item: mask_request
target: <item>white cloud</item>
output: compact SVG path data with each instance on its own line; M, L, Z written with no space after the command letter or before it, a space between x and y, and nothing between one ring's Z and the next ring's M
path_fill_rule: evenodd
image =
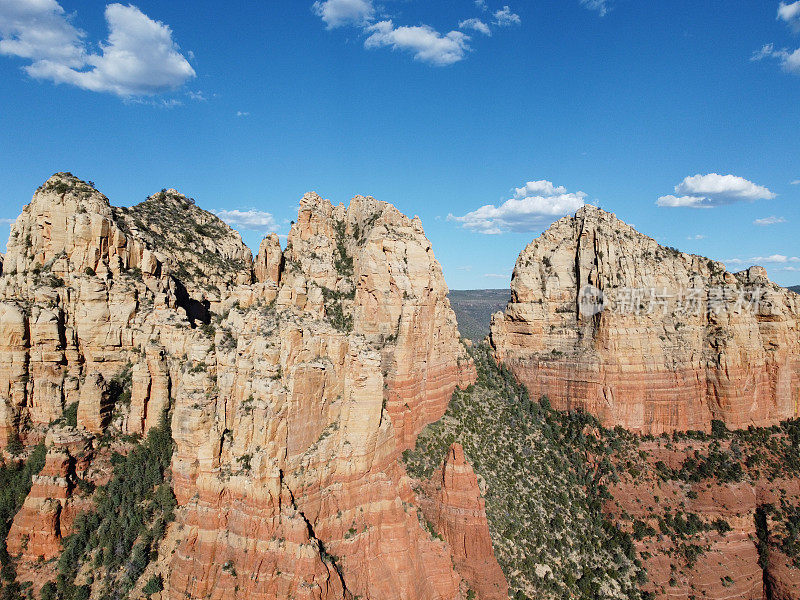
M778 9L777 18L785 22L795 31L800 31L800 0L797 1L789 4L787 4L781 1Z
M800 262L800 257L777 254L766 256L756 256L744 259L735 258L722 261L726 263L737 264L749 264L749 265L770 263L777 264L797 263Z
M706 238L706 236L702 234L695 234L697 235L689 236L686 238L689 240L701 240Z
M521 25L521 20L518 14L512 13L508 5L507 5L503 7L503 9L499 10L494 13L495 23L501 27L508 27L514 25Z
M459 31L451 31L444 35L427 25L394 27L392 20L384 20L366 28L369 35L364 44L365 48L372 49L382 47L409 51L413 53L415 60L425 62L438 66L446 66L464 59L470 49L468 43L470 37Z
M762 45L762 48L754 52L750 59L751 62L759 61L769 57L772 57L775 51L773 43Z
M537 181L529 181L523 186L515 189L515 198L521 198L538 195L545 196L553 196L567 193L565 186L554 186L552 182L545 180L539 180Z
M504 279L508 279L510 276L507 274L489 273L485 273L483 276L487 278Z
M583 192L568 193L563 186L555 186L549 181L533 181L520 188L516 188L514 198L507 200L499 206L485 205L462 216L448 215L448 220L460 222L464 228L486 234L498 234L510 231L517 232L526 232L536 230L554 218L576 211L582 206L587 195Z
M775 224L784 223L787 221L784 217L769 216L771 217L759 218L754 220L753 223L758 226L767 226Z
M752 55L750 61L759 61L768 58L774 58L778 60L784 71L791 73L800 74L800 48L792 51L785 48L778 50L775 49L774 44L766 44Z
M73 67L79 67L85 64L85 53L82 40L86 34L72 25L63 8L54 0L0 0L0 53L38 61L44 60L53 61Z
M16 219L10 218L0 218L0 223L8 225L14 224L16 221Z
M704 208L709 208L713 206L711 203L710 199L704 197L686 196L677 197L674 195L664 195L666 196L659 197L656 204L661 207L681 207Z
M796 179L798 180L794 180L789 184L794 185L800 185L800 179Z
M477 18L471 18L459 22L459 29L472 29L491 37L491 31L488 25L481 20Z
M252 209L247 211L235 210L211 210L211 212L227 223L232 227L240 227L248 230L270 232L276 230L278 224L271 213Z
M711 173L706 175L699 174L685 178L674 190L679 193L698 195L720 195L745 200L768 199L774 198L775 194L765 187L757 185L750 181L734 175L720 175L716 173Z
M444 33L425 23L412 26L395 25L393 20L384 16L384 7L373 0L317 0L312 5L312 11L324 21L329 29L345 26L351 26L360 30L366 37L363 47L370 49L385 47L410 52L416 60L437 66L448 66L465 59L472 49L470 45L472 38L462 31L454 30ZM521 24L521 19L507 5L493 13L494 20L490 23L488 20L474 17L463 19L458 22L458 29L476 31L488 37L492 36L492 23L498 27L507 27ZM475 0L475 8L485 12L489 10L486 0Z
M237 111L236 114L237 117L246 117L250 115L250 113L249 112L241 111Z
M655 204L662 207L679 207L708 208L740 201L750 201L775 198L776 195L767 188L740 177L732 175L720 175L716 173L712 173L704 175L696 175L687 177L674 188L677 195L667 195L659 198Z
M581 5L590 10L598 11L599 16L604 16L609 12L608 0L580 0Z
M312 9L317 16L321 17L326 24L328 29L349 25L365 26L373 20L375 15L375 9L371 0L327 0L314 2Z
M152 20L132 5L110 4L106 7L105 16L109 30L108 41L99 45L100 53L91 53L84 42L85 34L73 26L60 5L53 0L0 0L0 53L22 57L34 61L24 69L32 77L70 85L96 92L109 92L125 97L151 95L175 89L194 76L195 72L173 41L171 28L161 22Z

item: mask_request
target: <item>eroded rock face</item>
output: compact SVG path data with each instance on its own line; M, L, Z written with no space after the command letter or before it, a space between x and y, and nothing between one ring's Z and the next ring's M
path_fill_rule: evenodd
M486 600L504 600L508 598L508 583L494 555L484 502L476 474L467 460L462 446L456 442L450 449L442 467L435 472L429 485L430 501L423 503L423 510L436 531L443 536L452 549L455 566L477 597Z
M14 517L7 538L7 549L12 556L18 556L32 565L58 557L62 550L62 538L70 535L75 517L87 508L87 502L74 496L78 474L84 477L92 456L91 436L71 427L54 427L47 435L45 442L47 449L44 467L33 479L31 489L20 510Z
M742 477L725 475L722 469L680 478L671 477L667 473L686 472L686 464L709 451L740 452L736 444L724 439L711 442L657 439L637 444L635 458L627 465L637 465L627 472L624 467L619 470L620 478L609 486L610 496L604 507L622 529L638 531L634 542L646 568L648 579L642 588L658 599L696 596L713 599L794 598L800 588L800 571L781 550L775 538L783 526L772 512L784 502L795 507L800 499L800 484L796 477L775 476L768 465L774 457L759 462L742 458L744 464L762 468L768 473L758 473L758 468L742 467ZM763 440L756 447L746 447L743 454L748 455L757 447L764 457L768 456L770 444L764 444ZM760 430L762 436L781 435Z
M426 424L441 417L455 385L470 383L475 371L459 339L441 271L418 219L408 219L389 204L357 196L347 208L307 193L283 252L276 236L267 237L255 262L235 231L173 190L166 190L131 209L112 208L102 194L68 174L57 174L40 189L13 227L0 288L0 436L37 439L76 402L78 429L96 433L146 433L170 407L175 445L171 477L178 504L177 523L170 529L175 551L162 556L158 571L165 575L164 598L339 598L343 597L453 599L466 593L447 544L421 526L411 482L397 459ZM31 505L21 513L18 540L23 538L28 516L47 525L33 546L55 553L64 503L52 492L32 491Z
M169 592L175 599L188 592L196 596L226 597L236 589L252 598L273 598L275 584L299 597L340 598L342 585L351 595L375 598L455 598L460 592L460 576L453 568L448 547L421 527L409 480L397 462L398 455L421 427L443 414L454 385L472 380L473 368L459 343L440 268L419 225L385 203L357 196L346 209L309 194L302 199L297 221L290 232L274 305L258 304L232 306L220 328L236 332L236 351L222 352L218 333L216 362L204 372L182 377L177 392L174 434L178 446L174 466L176 496L186 507L183 518L188 534L174 558ZM227 577L220 566L230 561L239 577ZM220 395L208 398L207 389L217 383ZM411 420L402 418L408 412L421 414ZM286 561L286 555L308 559Z
M79 427L93 433L102 433L110 418L112 408L107 384L99 372L91 372L85 379L81 386L77 414L77 422Z
M606 426L620 425L636 432L655 433L692 429L709 430L712 419L720 419L733 428L770 425L798 415L797 399L800 389L800 297L769 282L760 266L736 274L726 273L723 264L663 247L603 210L586 205L573 216L561 219L525 248L517 260L511 284L512 298L505 312L493 316L491 339L497 358L509 366L535 397L546 395L557 409L583 408L598 416ZM580 302L587 290L604 295L605 304L599 313L594 304Z
M276 286L279 284L281 271L283 266L283 254L277 234L273 233L267 236L261 241L258 254L256 258L254 272L256 281L272 283Z

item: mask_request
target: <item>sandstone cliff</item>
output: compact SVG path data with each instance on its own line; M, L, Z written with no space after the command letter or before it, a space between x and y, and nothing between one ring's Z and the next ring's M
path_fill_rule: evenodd
M692 429L709 430L712 419L722 420L731 428L769 425L797 416L800 393L800 298L769 282L759 266L737 274L726 272L722 264L662 246L606 212L589 205L558 221L523 250L516 263L511 284L512 298L505 311L492 316L491 339L498 360L503 361L536 397L546 395L557 409L583 408L598 416L605 426L619 425L635 431L656 433ZM603 310L596 313L594 304L581 302L587 289L604 297Z
M75 458L100 447L101 437L148 432L169 409L175 448L169 477L179 506L157 561L146 572L163 580L164 598L458 598L466 594L465 573L451 560L452 548L423 527L411 482L398 459L425 425L443 416L453 389L474 379L474 368L460 341L441 271L418 219L408 219L389 204L358 196L346 207L307 193L283 251L275 235L264 240L255 262L236 232L174 190L165 190L133 208L115 208L92 186L62 172L42 185L13 227L0 281L0 430L4 442L50 440L46 465L13 525L8 548L19 556L18 573L40 556L53 557L70 526L63 521L73 503ZM89 451L76 454L44 435L65 423L69 411L77 415L67 435L88 441ZM80 569L78 577L97 594L101 582Z

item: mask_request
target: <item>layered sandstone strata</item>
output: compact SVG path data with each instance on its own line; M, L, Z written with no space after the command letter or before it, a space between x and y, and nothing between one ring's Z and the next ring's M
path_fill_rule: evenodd
M181 376L176 392L174 435L178 446L173 467L176 496L186 508L181 517L187 533L174 558L169 582L170 596L227 597L236 590L252 598L273 598L276 590L303 598L341 598L343 586L347 595L377 598L453 598L459 595L461 577L452 565L449 548L421 526L409 480L396 460L425 424L442 416L455 384L469 382L474 372L459 342L439 266L417 220L409 220L391 206L371 198L355 197L347 209L308 193L301 202L298 218L290 232L279 277L259 275L271 285L280 279L270 303L241 301L226 308L214 339L216 354L212 363L202 351L191 358L207 362L205 369ZM227 332L235 332L236 345L224 351Z
M62 549L61 540L70 534L75 517L87 508L86 502L74 495L78 476L84 476L92 457L91 437L73 428L55 427L48 434L44 441L48 449L42 471L33 477L31 489L20 510L14 517L7 538L7 549L12 556L19 556L30 563L38 563L59 557Z
M512 298L504 313L493 315L491 337L497 359L503 361L536 397L546 395L557 409L587 409L608 426L620 425L634 431L655 433L692 429L709 430L712 419L720 419L733 428L768 425L797 416L800 393L800 297L769 282L763 269L757 266L733 275L720 263L664 247L603 210L586 205L574 215L559 220L523 250L516 263L511 284Z
M505 576L494 555L485 508L485 503L476 474L466 457L462 446L456 442L450 448L442 466L434 472L427 486L427 497L422 500L422 509L435 531L447 541L453 551L453 560L457 568L477 597L486 600L504 600L508 598L508 586Z
M173 190L165 190L133 208L114 208L95 188L67 174L57 174L41 187L12 228L0 290L0 433L34 439L77 402L77 429L97 433L145 433L171 408L174 449L171 478L180 509L170 534L176 552L163 555L157 569L165 579L164 598L339 598L343 597L452 599L464 596L467 589L448 543L433 536L421 523L411 483L397 459L426 424L441 417L455 385L470 383L475 371L461 344L441 271L418 219L409 219L389 204L358 196L346 207L307 193L283 251L275 235L265 239L255 262L235 231ZM52 554L60 534L48 508L62 501L37 485L17 527L22 540L28 517L46 516L41 546Z

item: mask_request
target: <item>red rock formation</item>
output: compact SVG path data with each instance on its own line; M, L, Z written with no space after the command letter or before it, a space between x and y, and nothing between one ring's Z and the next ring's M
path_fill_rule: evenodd
M512 299L504 313L493 316L491 338L498 359L504 362L537 398L545 394L558 409L584 408L599 417L606 426L620 425L635 431L655 433L693 429L708 430L712 419L722 419L730 428L770 425L798 415L800 388L800 297L770 283L759 266L733 276L719 263L663 247L603 210L587 205L571 217L564 217L524 249L517 261L512 280ZM581 309L582 292L588 285L605 294L604 309L596 314L590 305Z
M288 239L276 302L278 310L233 306L222 325L236 331L236 353L217 352L215 365L207 372L178 376L174 435L178 446L173 471L182 524L188 531L172 561L168 592L174 598L207 594L219 599L236 587L249 597L274 598L275 585L318 598L342 597L333 573L340 573L348 594L373 598L454 598L459 595L460 577L453 569L448 547L421 528L409 482L396 460L423 425L442 416L454 385L470 382L475 372L460 345L441 274L418 222L407 219L389 205L357 196L347 210L309 194L301 202L300 213ZM235 564L236 580L198 589L193 582L225 581L221 567L226 560ZM312 564L287 564L279 550L282 539L290 555L307 555ZM263 548L277 556L253 563ZM400 416L407 411L420 415L405 420ZM215 382L219 395L208 395ZM280 500L290 494L291 504ZM289 539L286 528L296 532Z
M249 252L226 225L171 189L132 209L112 209L104 196L70 176L57 174L40 190L14 226L0 291L0 355L0 425L9 436L21 425L43 431L73 402L78 402L78 426L92 432L144 433L158 422L164 409L171 406L175 445L171 476L179 507L169 540L176 552L164 554L157 569L166 576L163 598L329 598L356 597L454 600L462 595L462 577L452 564L449 547L421 526L410 481L397 459L426 424L441 417L455 385L465 385L474 379L474 367L461 346L440 267L419 222L372 198L355 197L348 209L307 194L283 253L274 235L266 238L254 269ZM54 553L72 509L42 482L36 483L15 527L13 547L22 552L22 536L29 535L23 561L35 560L31 552ZM130 404L110 405L109 383L129 372Z
M485 506L476 475L466 458L462 446L456 443L450 449L442 467L432 477L432 499L422 507L435 530L449 543L456 568L480 600L505 600L508 596L508 583L494 555L485 510Z
M652 593L657 600L695 596L715 600L767 598L791 598L800 585L800 571L789 566L785 556L771 547L765 568L760 563L756 514L759 507L779 503L780 497L796 505L800 500L800 483L796 479L744 478L739 482L719 482L711 472L708 478L692 483L662 477L656 465L660 462L670 469L680 470L682 464L697 451L707 452L708 442L688 441L674 442L666 449L664 439L643 442L637 447L636 476L621 470L622 480L610 485L611 498L605 508L621 528L630 531L634 519L650 526L655 532L635 542L649 578L643 589ZM711 528L693 533L664 533L659 520L669 514L685 519L692 513ZM731 530L718 531L713 524L722 520ZM765 590L765 580L774 592L771 597ZM774 530L774 524L767 523L768 530Z
M45 465L40 474L34 477L32 488L22 507L13 520L7 539L8 552L13 556L20 555L29 561L46 560L59 556L61 552L61 539L64 534L61 527L61 515L63 507L70 495L72 485L69 480L71 464L71 458L68 452L53 446L46 456Z

